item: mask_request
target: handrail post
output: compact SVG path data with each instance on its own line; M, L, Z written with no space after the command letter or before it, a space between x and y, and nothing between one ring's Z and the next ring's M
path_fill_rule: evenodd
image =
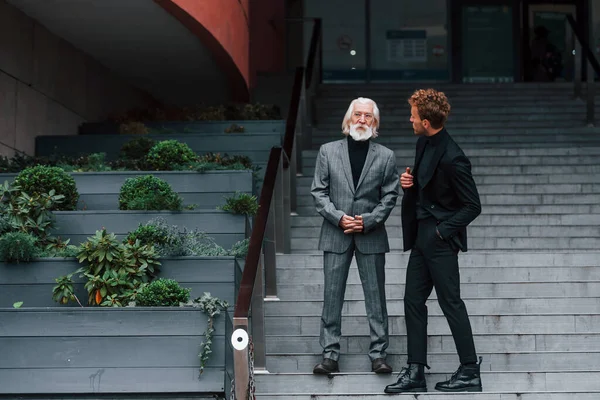
M587 76L587 96L586 119L586 123L588 127L593 127L595 123L595 78L595 71L592 66L592 64L588 61Z
M285 255L291 253L291 201L290 197L291 189L291 169L292 171L291 160L288 160L288 168L284 168L282 163L280 173L281 173L282 179L281 195L282 195L282 228L283 230L282 251ZM286 157L285 151L282 158Z
M266 353L265 338L264 315L264 299L263 276L263 258L261 255L258 265L255 283L252 294L251 309L251 325L254 356L254 370L266 371Z
M584 54L582 50L582 47L574 32L571 27L572 38L573 38L575 52L574 59L574 99L582 98L582 69L583 64L582 61L584 58Z
M284 188L283 166L285 155L285 151L282 151L282 155L279 161L273 195L273 200L275 211L274 215L275 233L276 240L275 243L277 253L284 253L284 240L285 235L284 224L284 207L283 203L284 195L283 196Z
M247 344L244 348L240 349L233 348L234 370L235 392L236 399L241 400L248 400L248 385L250 376L249 365L249 348ZM244 317L233 317L233 326L234 332L239 329L244 330L248 335L248 318Z
M277 239L274 220L275 216L275 208L274 203L272 200L270 207L265 234L265 238L263 244L265 276L265 298L271 300L277 299L276 263L276 245Z

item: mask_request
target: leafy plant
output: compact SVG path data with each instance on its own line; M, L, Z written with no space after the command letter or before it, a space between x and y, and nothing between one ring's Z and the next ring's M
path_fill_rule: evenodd
M169 307L178 306L182 303L188 303L191 289L182 288L176 280L160 278L153 281L144 287L137 296L136 301L136 306L158 306Z
M135 161L143 159L149 154L150 149L154 147L156 143L155 140L145 137L139 137L129 141L122 146L120 151L120 155L122 159L128 160Z
M106 160L106 153L92 153L86 156L83 156L75 160L68 160L71 162L67 164L59 164L60 168L67 172L97 172L110 171L113 169Z
M53 300L60 304L66 304L70 301L75 300L82 308L83 306L78 298L75 294L72 277L73 273L63 276L54 279L57 285L53 287Z
M27 168L20 172L14 181L14 184L19 187L21 191L33 196L39 195L53 191L58 195L63 196L64 201L60 203L53 203L51 210L75 210L79 197L75 181L71 176L62 169L58 167L54 167L39 165L33 167Z
M196 161L197 157L194 151L185 143L180 142L176 140L167 140L158 143L149 150L146 160L150 167L155 170L166 171L176 169L177 166L186 166Z
M148 134L148 129L143 123L136 121L132 121L130 122L125 122L119 125L119 133L122 134Z
M140 285L149 282L158 271L159 261L153 246L143 245L137 241L133 244L127 243L120 243L114 234L108 234L104 228L81 244L78 259L84 266L77 271L87 278L85 287L89 294L88 303L92 305L102 305L121 306L134 299Z
M40 252L37 246L37 238L30 234L22 232L10 232L0 236L0 260L11 263L28 262L37 257Z
M119 198L119 208L122 210L182 210L182 199L171 187L166 181L152 175L143 176L126 179L120 191Z
M232 124L227 128L226 128L224 132L227 133L241 133L245 132L245 128L242 125Z
M235 214L239 214L243 215L252 216L256 215L259 207L256 196L245 193L236 192L233 196L225 197L226 202L225 205L216 208Z
M45 244L47 240L54 223L54 217L50 210L56 209L58 204L62 203L64 196L55 194L53 189L48 193L35 194L31 196L24 192L20 192L16 197L12 197L8 203L4 205L4 214L8 220L12 229L21 232L31 234L40 240L40 244Z
M243 240L235 243L230 250L229 249L228 255L233 256L237 258L245 258L248 252L249 246L249 238L247 238Z
M206 331L204 333L205 340L201 344L201 350L199 354L200 362L200 373L202 374L205 366L210 354L212 353L211 346L212 348L212 340L214 332L214 320L222 311L227 309L229 305L227 302L211 296L207 291L202 296L194 300L193 306L202 310L208 317L208 323Z
M49 237L46 245L44 249L43 256L48 257L76 257L78 253L78 247L69 244L70 238L64 241L59 237Z

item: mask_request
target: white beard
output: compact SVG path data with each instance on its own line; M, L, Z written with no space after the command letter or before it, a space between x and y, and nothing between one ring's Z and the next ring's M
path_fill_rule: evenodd
M355 124L350 124L350 136L356 141L365 141L369 139L373 136L373 131L371 127L365 125L361 126L365 129L363 130L357 130L356 128L360 126L361 125Z

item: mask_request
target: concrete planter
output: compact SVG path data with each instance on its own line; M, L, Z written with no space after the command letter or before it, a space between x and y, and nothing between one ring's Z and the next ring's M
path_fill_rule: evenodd
M0 396L12 398L30 394L38 398L55 394L90 395L112 394L145 393L194 393L199 395L225 392L225 367L226 347L231 346L225 336L226 314L216 318L211 355L203 374L199 375L199 349L207 323L207 315L194 308L73 308L0 309L0 342L3 346L0 361Z
M81 266L75 259L59 258L43 258L29 263L13 264L0 263L0 308L10 308L15 302L23 301L23 308L38 307L79 307L76 302L61 306L52 300L52 289L56 285L55 278L71 273ZM233 305L241 277L243 260L237 260L232 257L172 257L160 259L161 263L159 277L173 279L180 283L182 287L191 288L191 299L199 297L205 292L210 292L214 296L227 301ZM84 281L74 274L75 288L76 295L85 307L87 303L87 292L84 288Z
M136 229L140 224L144 224L153 218L162 217L166 219L169 224L190 230L196 228L214 239L216 243L227 249L231 248L232 245L246 237L246 217L242 215L236 215L221 211L183 211L179 212L163 211L107 211L58 211L54 212L56 219L55 225L56 229L52 232L52 236L59 236L65 239L71 239L70 244L77 245L86 240L104 227L108 232L116 234L118 238L123 238L130 232Z
M221 134L233 124L244 127L244 134L251 134L257 133L270 134L279 134L283 135L285 128L285 120L232 120L230 121L175 121L153 122L143 122L148 128L150 133L158 133L166 135L198 133L207 134ZM98 134L102 135L119 133L119 124L111 122L99 122L95 123L84 123L80 125L79 132L82 135Z
M271 146L282 145L283 135L258 133L249 135L245 133L233 134L216 134L212 135L192 133L160 135L149 134L145 136L158 141L165 140L176 140L188 144L197 154L202 155L210 152L223 154L248 156L254 164L261 165L266 164ZM69 156L76 156L85 154L105 152L108 160L118 159L121 148L125 143L141 135L102 134L101 135L85 135L69 136L65 135L51 136L36 136L35 155L40 156L49 156L55 154Z
M184 205L196 204L196 209L215 210L217 206L225 204L224 197L233 195L236 191L247 193L253 193L253 178L252 171L209 171L205 173L173 171L121 171L99 172L75 172L71 173L76 182L80 197L77 209L94 210L118 210L118 198L121 187L127 178L151 174L169 183L175 192L179 193L184 201ZM18 174L15 173L0 174L0 183L7 181L12 182Z

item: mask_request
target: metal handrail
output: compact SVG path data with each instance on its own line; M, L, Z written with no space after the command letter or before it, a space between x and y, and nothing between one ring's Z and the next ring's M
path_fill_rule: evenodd
M574 93L575 98L583 98L582 91L582 80L584 65L581 63L583 55L589 67L587 69L587 85L586 108L586 122L588 126L593 126L595 122L595 88L594 73L600 75L600 65L589 45L588 41L583 34L579 26L572 15L568 14L566 19L573 33L574 46L575 50L574 54L575 58Z
M248 387L253 371L266 370L266 360L264 322L264 299L277 298L276 271L276 252L289 253L291 245L290 215L296 210L296 180L297 163L300 158L301 150L310 140L310 124L312 104L317 87L321 80L321 20L316 18L306 67L298 67L295 72L290 104L282 147L273 147L270 152L259 201L259 210L250 237L249 247L234 310L232 341L245 334L249 337L254 349L253 354L249 354L249 346L233 350L235 395L238 400L248 400ZM252 355L254 362L254 370L250 369L249 360ZM301 141L296 140L301 135Z

